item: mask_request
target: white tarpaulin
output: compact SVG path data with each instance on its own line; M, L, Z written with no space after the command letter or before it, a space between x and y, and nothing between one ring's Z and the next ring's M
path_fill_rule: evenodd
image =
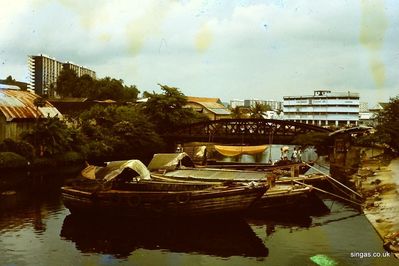
M160 169L165 170L174 170L178 168L180 166L194 167L194 164L191 159L185 152L180 152L182 153L164 153L154 154L153 158L149 164L148 167L149 171L152 171Z
M126 161L116 161L108 162L106 166L104 167L89 165L81 171L81 175L89 179L101 179L105 181L110 181L119 175L126 169L132 169L140 176L134 177L138 180L142 179L147 180L151 179L150 173L145 165L141 161L137 160L128 160Z

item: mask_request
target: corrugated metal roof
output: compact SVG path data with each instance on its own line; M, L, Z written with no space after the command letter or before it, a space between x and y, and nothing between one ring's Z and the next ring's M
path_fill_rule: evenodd
M47 101L46 101L44 106L37 108L34 104L34 99L41 97L37 95L28 91L15 90L9 89L2 89L0 92L0 111L5 117L6 121L11 121L15 119L24 119L46 117L53 117L57 115L61 118L62 116L60 112L52 105Z
M225 107L221 104L216 102L194 102L197 104L202 106L213 113L219 115L229 115L231 114L230 110Z

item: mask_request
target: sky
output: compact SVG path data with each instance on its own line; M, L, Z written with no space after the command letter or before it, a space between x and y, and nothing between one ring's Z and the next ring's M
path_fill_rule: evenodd
M187 96L216 97L226 102L236 99L282 100L284 96L312 95L314 90L325 89L338 92L359 92L362 102L369 102L369 106L399 95L399 2L395 0L292 0L288 1L278 0L249 1L231 0L218 1L186 0L177 1L133 0L47 0L0 0L0 78L5 78L9 75L20 81L29 82L28 55L44 54L62 61L69 61L96 71L98 79L107 76L123 80L126 85L136 85L140 91L160 92L159 84L177 87Z

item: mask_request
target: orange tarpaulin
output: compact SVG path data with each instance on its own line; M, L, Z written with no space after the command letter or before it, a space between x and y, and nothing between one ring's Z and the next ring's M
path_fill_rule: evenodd
M225 156L236 156L242 154L249 154L251 155L261 153L265 151L267 149L268 145L248 146L235 146L219 145L215 145L215 149L220 153Z

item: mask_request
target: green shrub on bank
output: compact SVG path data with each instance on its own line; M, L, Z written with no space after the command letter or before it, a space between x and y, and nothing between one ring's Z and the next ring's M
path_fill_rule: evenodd
M4 139L0 144L0 152L12 152L20 155L24 157L29 160L32 160L35 155L35 151L33 145L25 141L17 141L10 139Z
M28 162L27 159L26 159L20 155L13 152L0 152L0 168L23 168L28 166Z

